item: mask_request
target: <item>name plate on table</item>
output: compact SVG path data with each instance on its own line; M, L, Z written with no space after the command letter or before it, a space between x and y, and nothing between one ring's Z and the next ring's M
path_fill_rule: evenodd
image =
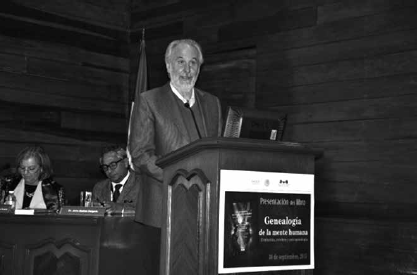
M0 205L0 213L6 214L23 215L54 215L57 213L56 210L38 209L20 209L12 210L10 205L6 205L2 204L4 205Z
M106 208L104 207L93 207L75 206L63 206L61 209L60 214L63 215L70 215L89 216L104 216Z
M0 213L4 214L5 213L13 213L11 209L11 205L7 205L1 204L0 207Z
M17 215L33 215L35 214L35 210L33 209L18 209L14 211L14 214Z

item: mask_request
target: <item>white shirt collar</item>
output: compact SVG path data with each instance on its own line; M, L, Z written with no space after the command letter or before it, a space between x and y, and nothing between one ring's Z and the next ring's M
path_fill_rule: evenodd
M46 205L43 198L42 187L42 181L39 181L30 204L28 208L35 209L47 209ZM22 178L15 189L14 190L14 194L16 198L16 209L22 209L23 202L24 198L25 188L25 182L23 178Z
M112 188L113 192L115 190L115 186L118 184L120 184L123 186L120 188L120 192L123 189L124 185L127 181L127 179L128 179L130 175L130 171L128 171L127 175L123 178L121 182L117 183L112 182L112 186L113 190Z
M189 102L191 108L194 104L195 102L195 98L194 87L192 90L192 94L190 100L188 101L182 96L174 86L170 83L170 85L171 89L176 96L184 103Z

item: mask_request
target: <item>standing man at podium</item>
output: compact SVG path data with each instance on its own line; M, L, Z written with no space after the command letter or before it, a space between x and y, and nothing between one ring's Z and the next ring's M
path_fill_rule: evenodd
M130 141L129 148L132 158L132 162L136 171L141 171L144 176L144 180L141 184L136 211L136 220L142 223L160 228L162 220L163 174L162 169L154 164L158 158L186 145L195 140L206 137L220 137L222 124L220 101L217 97L194 87L200 71L200 67L203 63L203 55L200 45L192 39L173 40L167 48L165 55L165 62L170 81L163 86L145 92L140 95L139 103L135 104L132 116Z

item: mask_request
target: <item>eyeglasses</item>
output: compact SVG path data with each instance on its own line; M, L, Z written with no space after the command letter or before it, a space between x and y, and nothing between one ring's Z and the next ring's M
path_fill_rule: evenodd
M116 169L118 165L119 162L125 159L126 158L122 158L117 161L112 162L109 164L108 165L104 164L99 166L105 173L109 168L112 170Z
M29 167L20 167L18 168L20 172L20 173L24 174L22 173L34 173L41 167L37 166L33 166Z

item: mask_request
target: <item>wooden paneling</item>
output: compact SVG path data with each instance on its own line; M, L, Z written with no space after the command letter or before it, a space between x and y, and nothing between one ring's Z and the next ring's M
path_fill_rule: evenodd
M181 37L182 33L183 25L183 21L178 21L175 17L172 21L165 22L161 24L156 27L147 27L146 24L140 25L134 29L130 33L130 38L132 42L139 42L142 36L142 29L145 28L146 30L146 39L153 39L164 38L172 36Z
M20 37L27 39L47 41L53 43L60 43L82 48L87 50L96 51L102 53L111 54L122 57L125 56L127 45L125 44L121 44L117 40L92 33L77 32L72 29L67 30L65 26L60 27L58 26L39 23L40 22L27 21L0 15L0 23L2 26L0 33L5 36ZM101 43L99 48L96 43Z
M270 107L274 105L309 104L323 102L333 102L350 100L355 99L366 99L397 96L402 95L415 94L417 86L417 74L410 74L385 76L374 78L361 79L345 81L340 81L321 83L303 86L273 88L272 85L270 90L265 89L263 92L257 91L257 105L261 107Z
M147 25L158 25L174 21L185 18L192 15L197 11L204 10L208 8L213 8L219 5L223 5L221 0L214 0L210 1L204 0L196 2L197 1L184 0L172 1L168 0L168 1L152 1L147 2L139 1L132 1L131 20L131 25L132 29L140 28Z
M316 20L316 10L313 8L306 8L292 11L284 11L272 16L258 19L255 21L251 21L235 22L224 26L219 29L219 41L226 41L240 38L248 36L259 36L277 32L311 26L315 24Z
M301 142L323 149L325 154L316 167L317 206L330 206L331 216L341 218L337 221L324 221L318 227L316 233L324 243L316 248L317 272L325 274L344 273L410 273L414 271L411 262L406 262L416 254L403 246L412 236L391 236L388 246L380 239L374 239L366 233L398 231L397 227L384 221L393 218L383 210L387 206L401 211L401 203L412 203L415 186L417 123L416 105L417 63L417 22L415 1L359 1L319 0L275 1L271 0L215 1L168 0L140 1L46 0L42 4L29 0L2 1L0 40L0 142L5 150L0 157L10 163L21 146L33 142L42 143L56 160L60 179L67 187L75 187L70 192L72 200L76 200L76 191L89 188L101 177L96 165L96 152L102 144L109 142L125 142L128 113L137 73L139 48L142 28L146 28L145 36L150 89L165 84L168 80L164 60L165 49L171 40L186 37L194 38L202 44L205 60L197 86L218 96L223 106L230 105L254 106L260 109L271 109L289 113L284 140ZM371 228L366 220L377 216L383 226ZM364 221L349 221L359 215ZM72 167L65 171L65 161ZM387 253L379 256L376 250ZM403 257L403 263L394 254ZM380 256L389 256L378 262ZM369 239L373 243L364 245Z
M77 24L76 22L69 20L68 18L82 19L84 21L91 22L93 26L99 24L114 28L118 27L121 29L128 26L128 11L129 0L104 0L100 1L82 0L67 1L65 0L43 0L41 5L30 0L11 0L9 5L15 5L18 7L13 9L14 12L25 13L25 15L30 14L39 18L43 16L47 16L56 15L53 17L55 23L62 23L66 25ZM89 24L85 24L77 23L84 27L89 26Z
M365 161L361 162L357 162L344 162L326 163L322 166L318 166L318 169L325 171L316 175L316 184L321 187L317 189L318 193L317 198L319 201L344 202L368 202L381 204L394 203L398 202L399 197L402 203L414 203L415 199L410 191L409 186L416 177L416 173L408 173L415 166L402 163L389 163L381 161ZM343 213L336 215L343 217ZM406 178L403 174L407 174ZM366 214L367 210L363 210Z
M358 120L383 119L399 117L400 114L405 114L409 117L417 117L416 104L417 95L403 95L394 97L363 99L325 103L316 103L308 105L299 105L295 108L291 106L287 107L280 107L279 110L289 113L291 118L291 123L333 122L331 121Z
M379 13L383 11L390 10L399 7L413 7L417 4L413 1L391 1L389 0L376 2L371 0L359 1L361 0L353 0L355 1L344 2L342 1L321 6L318 7L318 24L322 23L327 22L337 21L344 18L354 17L358 17L371 15Z
M62 128L86 130L100 132L106 132L115 133L126 134L128 126L127 121L125 118L117 114L111 116L112 114L105 113L100 115L96 115L92 114L86 118L84 114L80 113L66 112L61 112L61 126Z
M127 74L106 70L80 65L64 64L61 62L31 58L27 58L27 73L31 75L40 76L47 78L51 78L65 80L72 80L78 82L84 82L92 84L107 85L111 85L115 87L121 86L123 88L127 88L128 78ZM63 71L62 68L66 68Z
M21 72L21 73L26 71L26 62L24 57L16 55L2 54L0 54L0 58L1 62L0 64L0 68L2 71L11 72Z
M2 128L2 131L0 131L0 140L8 143L13 142L17 142L25 144L34 143L43 143L47 144L58 143L65 145L98 147L106 143L99 140L79 139L71 137L64 137L58 136L53 133L49 133L42 131L30 131L30 135L28 135L28 132L19 128ZM1 149L7 149L7 146L5 146Z
M258 43L260 50L267 52L282 49L298 48L318 44L323 44L327 42L354 39L359 37L370 36L383 33L387 33L415 29L417 25L415 18L415 10L411 8L400 8L391 10L368 16L345 18L332 22L315 25L309 28L304 28L287 31L260 37Z
M416 242L417 226L414 222L410 222L398 220L385 221L346 219L319 219L316 221L316 263L315 274L414 274L417 266L414 256L417 254L416 249ZM319 252L327 252L327 254L317 254Z
M12 216L3 214L0 218L1 223L0 236L0 253L3 257L2 272L10 274L48 274L55 275L59 274L104 275L153 275L158 274L159 256L159 247L155 245L160 243L160 230L134 222L132 217L111 216L105 217L60 216L55 214L28 216ZM27 235L28 228L32 234Z
M305 143L314 142L322 142L327 143L337 141L345 142L352 141L371 140L369 141L382 140L409 139L413 141L417 134L415 117L408 118L397 118L389 119L369 120L359 121L361 120L347 121L324 122L318 123L297 124L291 125L290 120L283 138L290 141L297 141Z
M79 195L81 190L90 190L97 181L105 177L98 168L98 161L101 146L110 143L125 143L127 128L128 82L130 67L128 56L128 1L115 1L109 0L98 2L83 0L68 1L64 0L35 2L23 0L9 0L1 2L0 53L0 151L1 167L15 166L14 158L21 149L30 144L41 144L51 158L56 180L65 187L67 203L79 205Z
M123 91L120 86L118 89L117 87L96 85L85 83L79 83L66 80L60 80L24 74L17 74L6 72L0 72L0 80L1 84L0 87L11 88L20 91L32 91L36 94L38 93L48 95L53 98L55 95L59 97L68 97L95 100L99 102L104 105L106 101L110 103L115 102L122 102L123 96ZM88 108L93 110L94 107Z
M43 41L30 40L22 38L17 38L0 35L1 52L6 53L25 56L58 61L62 61L66 63L83 64L104 68L115 71L124 72L129 72L129 60L122 57L118 57L106 54L98 53L94 51L90 51L68 45L65 47L59 44L50 43Z
M219 97L224 107L230 104L236 104L254 108L255 100L255 80L254 76L256 73L256 59L255 61L256 51L254 48L248 48L246 49L236 50L228 52L213 53L206 56L205 63L202 68L200 74L197 84L197 86Z
M125 106L120 103L118 103L90 98L76 98L69 96L64 96L51 94L39 93L28 90L22 90L0 87L0 100L6 102L13 104L19 103L27 105L43 106L46 110L49 108L56 108L63 107L73 109L90 110L94 112L99 111L123 114ZM23 105L20 109L26 109Z
M297 48L279 51L269 52L261 56L258 62L260 69L268 68L268 70L275 69L291 68L304 65L309 65L349 59L359 59L410 50L415 50L417 43L417 32L415 29L401 32L391 33L349 40L347 40L315 45L308 47ZM374 45L378 45L377 49Z
M355 59L318 64L294 67L290 69L280 70L268 70L260 72L258 78L261 84L268 83L268 85L260 85L259 90L267 89L270 87L286 87L306 85L338 81L343 81L394 75L402 74L415 73L416 69L415 61L416 59L416 50L396 53L369 58Z

